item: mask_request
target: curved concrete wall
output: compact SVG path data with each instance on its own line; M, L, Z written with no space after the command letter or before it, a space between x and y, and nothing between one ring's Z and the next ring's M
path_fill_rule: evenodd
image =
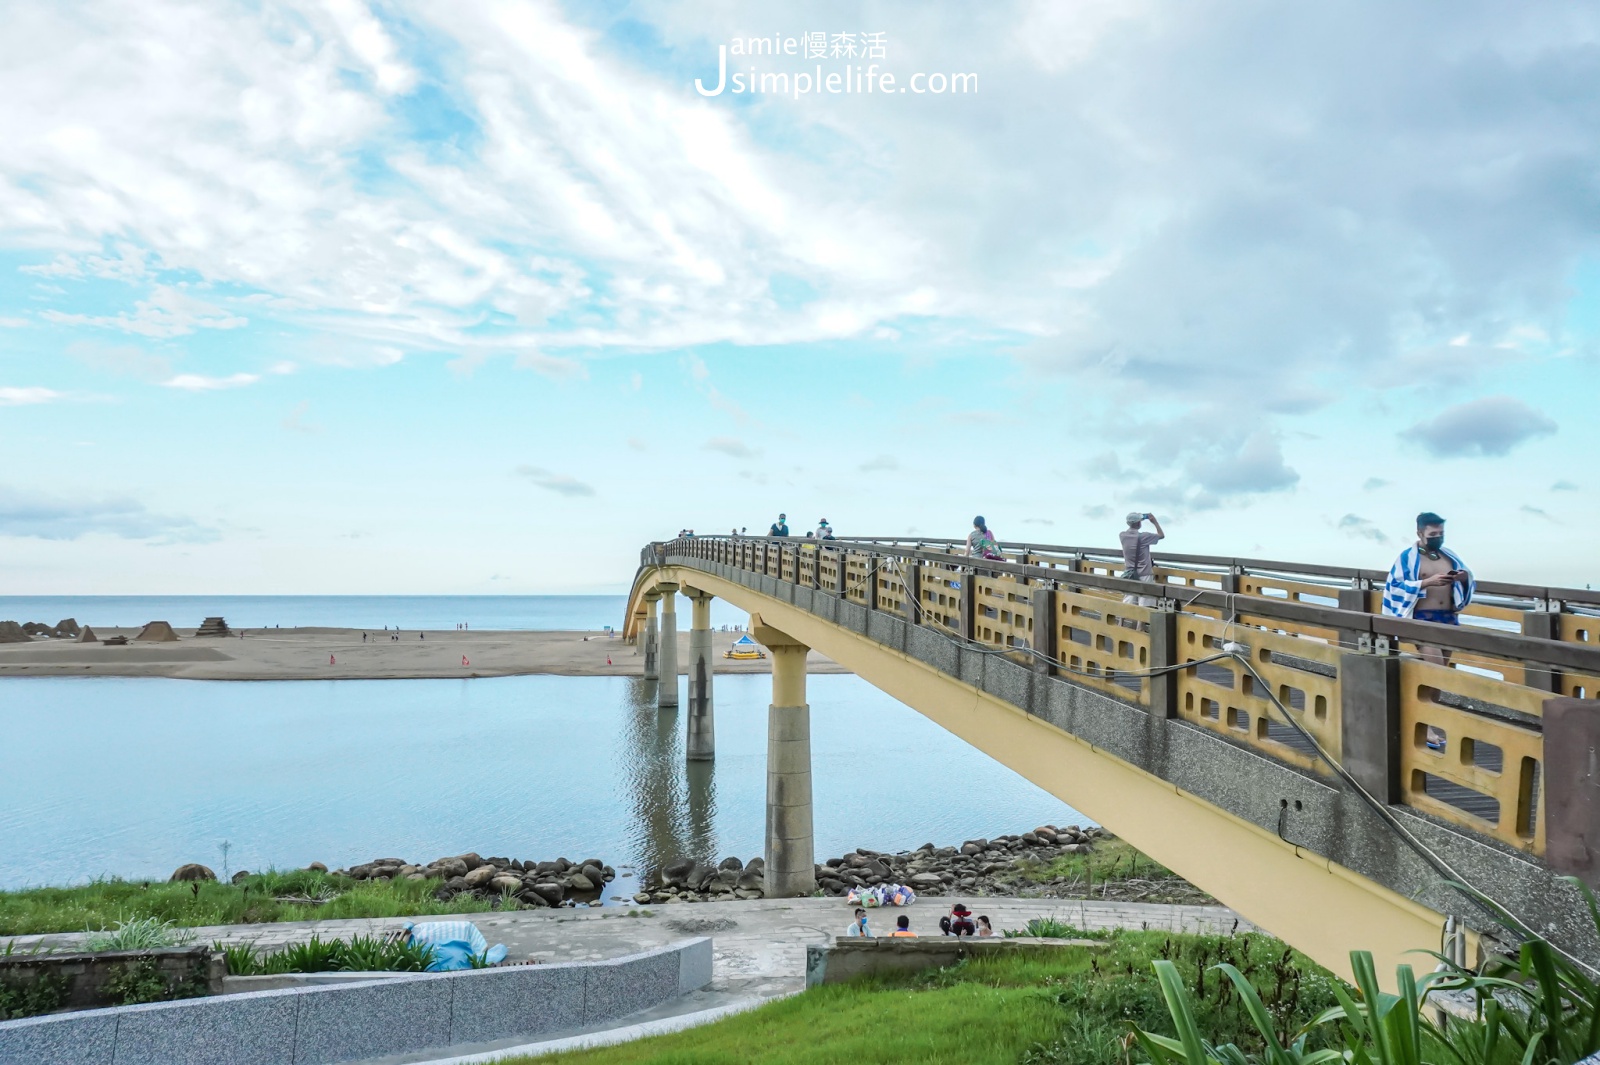
M712 941L702 937L661 949L600 962L516 966L288 990L276 990L86 1011L0 1023L0 1065L327 1065L436 1048L517 1038L533 1039L621 1018L709 984L712 970Z

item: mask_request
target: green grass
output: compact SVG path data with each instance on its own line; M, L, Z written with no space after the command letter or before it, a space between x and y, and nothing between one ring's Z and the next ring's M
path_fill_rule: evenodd
M1113 935L1101 949L1028 950L971 960L948 969L823 987L711 1025L627 1044L536 1059L565 1065L820 1065L906 1062L974 1065L1127 1065L1133 1026L1171 1033L1171 1023L1151 961L1171 958L1191 989L1202 1024L1247 1046L1256 1032L1231 985L1208 967L1229 960L1247 972L1282 1025L1295 1027L1334 1003L1330 975L1268 936L1210 937L1128 932Z
M1096 842L1090 852L1064 855L1048 863L1025 861L1018 863L1009 879L1018 884L1042 884L1054 881L1068 881L1073 896L1102 895L1119 898L1139 897L1159 901L1193 901L1207 898L1203 892L1120 839L1106 838Z
M144 882L109 879L74 887L0 892L0 936L107 929L142 920L167 923L177 927L325 919L393 917L484 912L492 909L491 902L463 894L446 904L432 898L441 881L356 881L305 870L257 874L237 884ZM280 901L284 897L332 898L321 905Z

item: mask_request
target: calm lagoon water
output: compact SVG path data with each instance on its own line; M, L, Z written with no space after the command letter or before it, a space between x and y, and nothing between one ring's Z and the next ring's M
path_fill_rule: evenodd
M0 689L0 888L78 882L98 876L164 877L183 862L200 861L221 871L220 841L230 841L230 868L296 867L317 859L333 867L386 855L423 861L469 850L520 858L599 857L616 865L647 864L681 855L751 857L762 851L766 717L771 682L765 675L723 675L716 679L718 759L709 765L684 762L682 712L657 712L651 682L622 678L525 677L460 680L217 682L131 678L7 678ZM810 677L818 859L858 846L900 848L1024 830L1040 823L1085 823L1072 809L853 675ZM620 610L613 602L597 615L613 625ZM569 608L557 628L577 627ZM317 624L308 608L297 623Z

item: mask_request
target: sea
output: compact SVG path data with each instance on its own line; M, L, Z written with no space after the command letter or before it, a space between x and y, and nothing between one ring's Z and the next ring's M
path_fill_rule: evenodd
M624 871L605 901L626 901L631 874L678 857L750 859L763 849L768 679L764 674L715 677L716 760L704 764L684 760L684 714L657 709L655 683L634 678L531 676L497 678L240 682L108 677L0 678L0 889L79 883L98 878L163 879L182 863L201 862L220 872L299 867L317 859L332 868L387 856L419 861L470 851L526 859L598 857ZM1090 824L1080 813L853 674L810 676L817 860L856 848L900 849L1026 830L1040 824ZM218 614L234 625L437 628L595 629L620 625L623 597L183 597L37 597L0 599L0 619L88 622L98 627L168 620L181 629Z

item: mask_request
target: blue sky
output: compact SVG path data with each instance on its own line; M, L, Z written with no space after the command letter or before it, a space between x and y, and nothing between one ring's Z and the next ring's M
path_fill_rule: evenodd
M1028 4L479 3L444 8L400 2L56 4L21 0L1 46L0 281L0 586L14 593L611 591L627 585L641 543L689 525L702 532L829 518L841 534L960 536L980 511L1005 538L1105 545L1130 507L1163 516L1174 550L1386 566L1421 508L1449 516L1451 541L1484 577L1584 585L1600 579L1594 467L1600 321L1600 6L1356 3L1336 13L1242 2ZM878 75L976 74L976 92L701 96L693 80L715 81L719 45L813 32L880 34L883 56L740 60L785 75L878 63Z

